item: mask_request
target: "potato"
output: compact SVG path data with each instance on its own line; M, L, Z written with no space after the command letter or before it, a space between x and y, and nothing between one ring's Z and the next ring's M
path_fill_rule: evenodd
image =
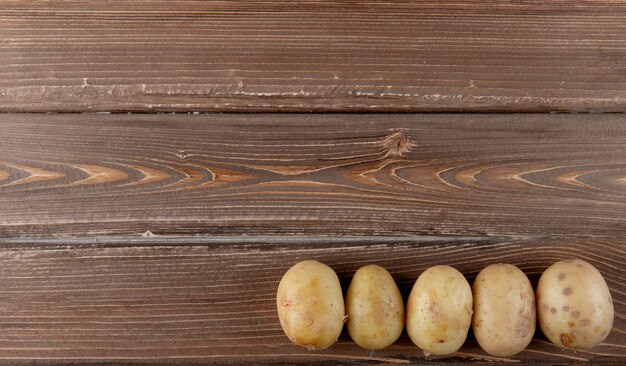
M414 285L407 302L407 316L406 325L408 334L412 341L427 354L446 355L456 351L464 344L472 319L472 292L469 284L463 275L451 266L439 265L428 269L420 275Z
M474 299L474 307L473 330L479 344L489 354L502 357L511 356L520 352L531 342L536 326L536 319L535 298L531 284L525 274L515 266L507 264L494 264L485 268L479 273L474 282L472 288Z
M293 343L304 346L310 349L323 349L328 347L336 341L342 330L345 319L343 294L339 280L335 272L329 267L319 262L311 260L306 260L296 264L286 272L280 282L277 292L277 307L281 326L287 336Z
M554 344L564 347L579 349L588 349L602 342L607 336L611 330L614 318L614 311L611 295L605 281L599 271L587 262L577 259L571 259L558 262L549 267L542 275L538 283L537 292L538 316L540 327L544 333Z
M404 305L401 294L394 280L387 270L377 265L369 265L359 269L354 275L346 295L347 328L352 339L361 347L372 350L377 350L388 346L398 339L402 332L404 325Z

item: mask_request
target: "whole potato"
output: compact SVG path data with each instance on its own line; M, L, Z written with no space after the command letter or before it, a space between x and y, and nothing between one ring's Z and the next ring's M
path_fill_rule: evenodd
M472 292L469 284L463 275L454 268L449 266L439 265L428 269L420 275L414 285L407 302L407 317L406 324L408 334L412 341L427 354L445 355L457 351L465 342L472 318Z
M535 298L531 284L525 274L515 266L507 264L494 264L485 268L479 273L474 282L472 288L474 299L474 307L473 330L479 344L489 354L502 357L511 356L520 352L527 347L533 336L536 325L536 319Z
M607 336L611 330L614 318L614 310L611 295L604 279L598 270L587 262L577 259L571 259L558 262L549 267L542 275L538 283L537 292L538 317L540 326L545 335L555 344L564 347L579 349L588 349L602 342Z
M296 264L285 273L280 282L277 292L277 307L281 326L285 333L293 343L304 346L310 349L323 349L328 347L336 341L342 330L345 318L343 296L339 280L335 272L329 267L319 262L311 260L306 260Z
M346 296L347 328L352 339L361 347L372 350L377 350L388 346L398 339L402 332L404 325L404 305L401 294L393 278L385 268L375 265L369 265L359 269L353 277Z

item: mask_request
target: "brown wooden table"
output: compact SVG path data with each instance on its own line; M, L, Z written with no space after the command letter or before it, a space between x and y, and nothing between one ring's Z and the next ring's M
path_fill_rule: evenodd
M626 1L372 1L77 1L1 1L0 6L0 112L0 168L0 364L259 364L326 363L479 364L504 361L525 364L569 364L580 361L601 365L626 364ZM345 334L328 350L313 352L290 344L280 328L275 307L275 290L283 272L300 259L319 259L335 269L345 287L358 267L375 262L389 269L406 297L419 273L433 264L452 264L471 280L488 264L504 262L519 266L534 283L549 264L570 257L582 258L600 269L611 290L616 311L614 328L604 343L588 351L568 351L552 345L538 330L528 350L509 358L492 357L482 351L471 334L465 346L451 357L426 357L405 335L388 349L372 352L360 348Z

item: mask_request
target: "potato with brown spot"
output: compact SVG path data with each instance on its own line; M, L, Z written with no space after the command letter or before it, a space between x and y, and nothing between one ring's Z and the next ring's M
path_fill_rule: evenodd
M372 350L377 350L387 347L398 339L404 327L404 305L401 294L391 274L385 268L375 265L369 265L359 269L354 275L346 295L347 328L352 339L361 347Z
M556 312L547 312L543 306L538 308L539 325L546 336L554 343L563 347L578 349L588 349L602 342L609 333L612 327L614 316L614 310L611 295L605 280L597 269L587 262L577 259L571 259L558 262L549 267L542 275L537 286L537 296L541 298L541 302L561 310Z
M412 341L427 354L446 355L457 351L465 341L472 319L472 292L469 284L463 275L453 267L440 265L428 269L420 275L414 285L407 302L407 331Z
M534 334L536 323L535 297L530 282L524 273L515 266L507 264L495 264L487 267L480 272L476 278L472 287L474 302L473 330L479 344L485 351L494 356L505 357L511 356L520 352L528 346Z
M287 336L293 343L304 346L310 349L325 349L334 343L340 335L345 319L343 295L339 280L335 272L329 267L319 262L311 260L306 260L296 264L285 273L279 284L277 292L277 308L281 326Z

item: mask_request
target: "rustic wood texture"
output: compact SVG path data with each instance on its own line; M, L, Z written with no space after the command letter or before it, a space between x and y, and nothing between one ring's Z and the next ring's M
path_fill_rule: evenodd
M83 0L79 1L1 1L0 6L0 111L444 111L626 111L626 2L609 0L587 1L407 1L389 2L373 1L166 1L162 0L118 1Z
M307 257L326 262L337 271L345 290L355 270L363 265L375 263L385 266L394 276L406 298L414 281L423 270L436 263L454 265L472 281L480 270L491 263L506 262L520 266L535 285L542 270L560 259L576 257L589 261L603 273L611 290L616 310L614 326L606 341L589 351L567 351L554 346L539 331L526 351L508 358L491 357L481 350L472 335L460 351L449 357L427 357L431 363L482 364L486 362L522 362L526 364L567 364L586 360L599 365L617 365L626 363L626 291L624 263L626 248L623 241L606 239L508 241L491 238L462 240L456 239L403 240L380 237L365 245L361 240L338 242L328 239L281 242L276 239L241 238L238 242L214 240L213 244L195 244L188 237L179 239L180 246L164 246L146 237L131 247L114 243L81 245L63 240L46 244L1 244L0 252L0 364L34 364L98 362L103 363L160 362L169 364L206 363L251 364L332 363L425 363L424 356L404 334L398 342L384 350L373 352L359 348L344 331L337 344L324 351L309 351L291 344L280 328L275 306L275 292L282 274L293 264ZM177 238L168 241L175 245Z
M580 361L601 365L626 365L626 114L369 114L93 115L73 112L218 112L222 111L461 112L626 112L626 1L394 1L177 1L16 0L0 2L0 112L71 112L67 114L0 114L0 365L98 364L364 364L481 364L495 362L565 365ZM300 259L319 259L337 270L345 290L356 268L373 262L388 268L406 298L417 275L433 264L455 265L471 281L484 266L504 261L521 267L535 285L542 271L557 260L574 257L585 259L601 270L611 290L616 311L614 328L605 342L591 350L574 352L554 347L538 330L528 350L509 358L491 357L481 350L472 335L460 351L449 357L425 357L405 336L386 350L371 352L359 348L345 332L329 350L313 352L291 345L279 327L274 296L281 274Z
M35 237L70 236L197 234L232 235L432 235L626 238L626 115L595 115L305 115L102 115L0 115L0 237L30 236Z

